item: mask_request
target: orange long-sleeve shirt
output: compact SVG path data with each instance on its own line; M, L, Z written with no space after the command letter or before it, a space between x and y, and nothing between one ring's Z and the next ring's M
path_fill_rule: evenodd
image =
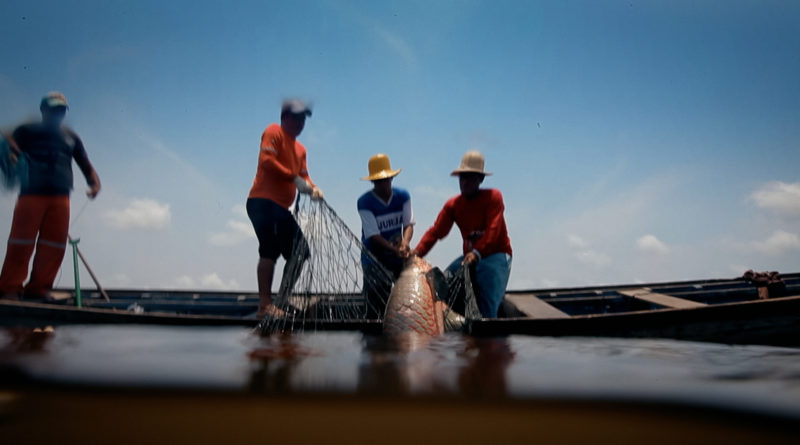
M504 205L501 191L494 189L480 189L476 196L469 198L459 195L448 200L439 214L433 226L426 231L415 250L422 256L426 255L437 241L447 236L454 222L459 227L463 241L463 254L476 250L482 258L497 253L506 253L511 255L512 251L504 217Z
M304 146L294 138L289 137L283 130L279 124L271 124L262 133L257 172L248 197L269 199L288 209L292 204L296 195L295 177L300 176L313 185L307 169L306 150Z

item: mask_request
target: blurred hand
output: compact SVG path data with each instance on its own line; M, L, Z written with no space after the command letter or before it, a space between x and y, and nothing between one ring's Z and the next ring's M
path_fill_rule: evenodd
M94 200L99 193L101 189L101 185L97 184L96 185L90 186L86 193L89 198Z
M314 200L322 200L324 199L324 195L321 189L317 187L313 187L311 194L311 199Z
M411 256L411 250L407 244L403 243L401 243L399 247L397 249L397 253L398 257L403 258L407 258Z
M295 176L293 181L298 191L303 194L311 194L313 191L311 184L303 178L299 176Z
M479 259L477 255L473 252L468 252L464 257L462 263L462 265L467 266L477 263Z

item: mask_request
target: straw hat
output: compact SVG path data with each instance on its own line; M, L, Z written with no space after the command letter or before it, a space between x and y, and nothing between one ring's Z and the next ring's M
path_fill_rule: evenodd
M477 173L485 175L492 175L492 173L484 171L484 166L485 162L483 154L476 150L471 150L466 152L462 158L460 166L451 173L451 176L457 176L462 173Z
M369 176L363 177L362 180L373 181L394 177L400 173L402 169L392 170L389 158L387 155L381 153L375 155L370 158L368 164Z

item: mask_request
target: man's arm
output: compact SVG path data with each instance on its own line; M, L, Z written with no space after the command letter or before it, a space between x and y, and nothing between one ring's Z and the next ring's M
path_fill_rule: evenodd
M362 224L362 230L365 238L386 250L391 251L397 254L398 252L398 248L387 241L380 233L375 215L371 211L364 209L358 209Z
M411 225L404 227L402 240L398 248L398 252L399 256L405 258L411 255L410 242L413 236L414 230L414 225Z
M403 205L403 232L401 242L399 247L401 256L406 257L410 255L410 243L413 236L415 223L410 197L409 197Z
M93 167L88 157L88 155L80 138L74 133L70 131L70 136L75 142L75 146L73 150L73 157L83 174L89 187L87 191L87 195L90 199L94 199L99 193L101 189L101 185L98 174Z
M262 133L259 160L259 168L265 169L271 174L288 181L292 181L296 175L291 169L279 162L277 157L278 153L278 148L281 147L280 140L280 136L269 128Z
M450 202L448 201L440 212L433 226L432 226L426 231L416 248L410 253L413 255L418 255L423 258L430 250L437 241L447 236L451 229L454 222L450 206Z
M300 171L298 176L305 181L312 187L310 192L312 199L323 199L324 196L321 190L313 182L310 177L308 172L306 152L303 150L300 160Z
M384 249L393 252L396 256L401 256L401 251L399 246L396 246L389 242L382 236L378 234L373 236L369 238L370 241L378 245Z

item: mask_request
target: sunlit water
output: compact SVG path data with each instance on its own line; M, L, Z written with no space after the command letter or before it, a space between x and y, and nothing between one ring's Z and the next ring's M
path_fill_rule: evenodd
M636 401L676 402L800 416L800 349L753 346L738 346L658 340L575 338L547 338L515 336L482 340L456 334L402 345L379 337L366 337L357 333L311 333L262 339L241 328L209 328L122 326L74 326L56 328L55 334L33 334L30 330L10 329L0 330L0 364L38 382L110 386L219 390L264 393L336 393L374 395L437 395L469 397L589 399Z

